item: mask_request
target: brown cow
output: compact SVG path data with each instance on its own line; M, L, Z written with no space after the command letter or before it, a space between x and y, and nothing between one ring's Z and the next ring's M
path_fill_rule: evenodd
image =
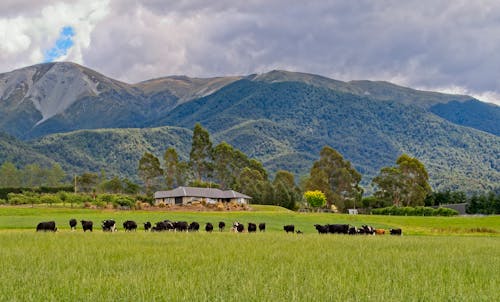
M383 229L375 229L375 234L378 235L385 235L385 230Z

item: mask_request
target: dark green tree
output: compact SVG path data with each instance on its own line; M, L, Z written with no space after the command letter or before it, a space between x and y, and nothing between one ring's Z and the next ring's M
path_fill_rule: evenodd
M20 187L21 185L21 173L13 163L8 161L3 163L0 167L0 187Z
M143 180L147 194L150 194L157 178L163 175L163 171L161 168L159 159L149 152L145 152L139 162L138 171L139 177Z
M230 188L234 184L236 176L235 173L237 163L238 164L236 156L235 151L232 146L224 142L222 142L214 148L213 153L213 158L214 160L213 165L213 169L215 181L217 181L222 189L226 189Z
M375 194L376 196L390 201L396 206L419 206L424 205L426 196L431 193L431 188L428 182L428 174L423 164L415 158L403 154L396 161L397 166L393 167L386 167L382 168L378 176L375 177L372 182L379 188Z
M87 172L77 177L76 184L77 188L76 190L80 192L94 192L99 181L99 176L95 173L89 173Z
M343 158L342 155L331 147L325 146L320 153L320 159L314 163L310 172L310 176L306 186L306 190L319 190L326 194L328 207L333 203L340 210L345 210L346 206L355 201L360 202L363 191L359 184L361 180L361 174L357 172L355 168L351 166L351 163Z
M194 128L193 132L192 143L192 147L190 153L190 165L192 169L197 180L201 181L211 176L213 156L212 153L212 145L208 131L202 127L198 122Z
M284 207L290 209L295 209L297 205L301 198L301 194L300 189L296 186L294 174L288 171L280 170L276 174L273 184L275 191L274 197L276 204Z
M177 181L179 178L179 173L181 172L179 168L179 158L175 148L171 147L166 150L164 155L165 167L164 172L167 189L169 190L179 185Z

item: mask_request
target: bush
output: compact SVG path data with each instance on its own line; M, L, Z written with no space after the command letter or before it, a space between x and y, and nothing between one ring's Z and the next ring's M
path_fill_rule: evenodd
M421 207L421 206L413 208L414 207L402 207L390 206L392 207L381 208L372 210L371 213L375 215L383 215L406 216L451 216L458 215L458 212L455 210L443 207L435 209L430 207Z

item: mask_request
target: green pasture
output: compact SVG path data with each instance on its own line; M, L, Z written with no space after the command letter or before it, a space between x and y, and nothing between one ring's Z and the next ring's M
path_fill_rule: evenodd
M72 218L79 220L92 220L97 230L99 230L100 222L105 219L116 219L118 229L125 220L134 220L139 223L149 221L153 223L167 219L171 220L196 221L203 227L205 223L210 222L215 224L223 220L228 226L235 221L245 223L252 222L256 223L265 222L267 226L267 230L271 232L283 230L283 226L287 224L293 224L306 234L316 233L313 224L340 223L346 223L357 226L368 224L378 228L402 228L405 235L475 235L500 236L500 216L467 216L445 217L386 216L372 215L353 215L322 213L299 213L287 210L279 207L254 205L252 211L224 212L207 211L203 212L147 211L96 210L91 209L60 207L22 207L0 206L0 230L13 229L29 229L34 230L39 221L55 220L59 231L69 230L68 220Z
M320 213L296 213L274 207L259 207L247 212L199 212L125 211L58 208L0 207L0 301L500 301L500 217L425 217L355 216ZM129 219L154 222L162 219L197 221L203 226L205 222L267 222L267 233L244 233L218 232L178 233L174 232L148 233L142 231L105 233L97 227L93 233L69 230L69 218L93 220L97 226L101 220L111 218L117 220L119 227L123 221ZM347 223L355 225L368 224L382 228L403 227L404 236L370 236L318 235L313 227L313 223ZM56 233L36 233L35 228L38 221L55 220L59 229ZM282 225L293 223L305 234L284 234Z

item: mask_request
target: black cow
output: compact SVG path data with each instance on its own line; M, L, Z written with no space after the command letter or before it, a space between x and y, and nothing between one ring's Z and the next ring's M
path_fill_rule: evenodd
M189 225L188 230L188 231L192 232L193 231L198 231L200 227L199 223L195 222L193 222Z
M348 234L349 226L348 224L328 224L328 232L334 234L338 233L339 234Z
M225 222L221 221L220 221L218 225L219 227L220 232L222 232L224 230L225 226Z
M151 228L152 227L151 222L147 221L149 222L143 223L144 227L145 232L146 231L149 231Z
M239 223L236 227L237 232L241 233L244 232L244 228L245 229L243 224Z
M264 232L265 232L266 228L266 223L259 223L259 231Z
M396 229L390 229L390 235L402 235L402 229L398 228Z
M257 228L257 225L254 223L248 223L248 231L249 233L256 232Z
M156 223L155 222L155 226L153 226L151 230L155 232L162 231L166 231L167 229L167 223L165 221L161 221Z
M81 220L82 228L85 233L88 229L91 233L93 230L93 222L91 221Z
M356 235L357 233L356 227L354 226L350 227L349 226L348 234L351 235Z
M295 226L293 225L286 225L283 227L285 232L287 233L292 232L293 234L295 230Z
M185 221L184 221L173 222L173 226L176 231L187 231L189 226L187 222ZM168 228L168 223L167 226Z
M136 231L138 226L136 222L131 220L128 220L123 223L123 228L124 226L125 231Z
M329 225L323 225L315 224L314 226L320 235L321 234L327 234L329 229L328 226Z
M112 232L116 231L116 226L115 228L116 222L114 220L110 219L102 221L102 230L105 232Z
M77 220L73 218L74 219L70 219L69 222L69 223L71 230L75 230L77 225Z
M206 223L205 230L207 232L211 232L213 231L213 227L212 223Z
M37 224L36 230L37 232L42 231L50 231L55 232L57 231L57 227L56 226L55 221L50 221L46 222L41 222Z

